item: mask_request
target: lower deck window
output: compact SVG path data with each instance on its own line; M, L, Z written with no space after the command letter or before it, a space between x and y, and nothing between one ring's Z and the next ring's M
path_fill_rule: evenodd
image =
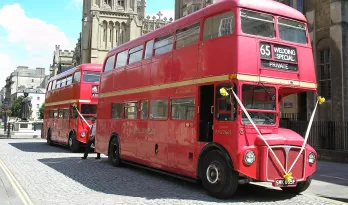
M179 120L193 120L194 118L194 107L195 105L194 98L184 98L180 99L172 99L171 102L172 119Z
M150 103L150 118L153 119L167 119L168 115L168 100L152 100Z

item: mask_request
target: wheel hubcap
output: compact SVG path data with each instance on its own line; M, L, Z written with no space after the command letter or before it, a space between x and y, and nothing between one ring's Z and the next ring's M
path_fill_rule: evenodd
M221 176L221 172L219 170L218 166L214 165L216 164L212 164L208 166L206 173L207 181L208 179L209 183L214 184L218 182Z
M71 147L73 143L73 142L72 138L69 138L69 146Z
M113 146L113 157L116 161L118 154L117 150L117 146L115 143Z

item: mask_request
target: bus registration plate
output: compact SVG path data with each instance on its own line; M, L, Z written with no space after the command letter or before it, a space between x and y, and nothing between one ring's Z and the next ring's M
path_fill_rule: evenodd
M291 179L291 181L289 183L287 182L283 179L276 179L275 182L275 186L280 186L295 185L296 184L296 180L295 179Z

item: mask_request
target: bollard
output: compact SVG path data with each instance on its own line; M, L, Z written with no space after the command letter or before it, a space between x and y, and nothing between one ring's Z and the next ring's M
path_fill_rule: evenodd
M10 134L11 129L10 128L11 124L9 122L8 125L9 126L7 130L7 138L10 138L11 137Z

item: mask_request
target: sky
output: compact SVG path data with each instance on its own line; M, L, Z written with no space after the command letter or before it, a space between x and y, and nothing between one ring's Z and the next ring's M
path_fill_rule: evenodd
M60 45L61 50L73 50L75 47L81 31L82 7L83 0L0 0L0 90L5 84L6 77L19 66L28 66L30 70L37 67L46 68L46 73L49 74L49 67L53 60L53 52L55 49L55 45ZM147 0L146 15L154 15L159 11L163 12L163 17L174 18L174 0Z

